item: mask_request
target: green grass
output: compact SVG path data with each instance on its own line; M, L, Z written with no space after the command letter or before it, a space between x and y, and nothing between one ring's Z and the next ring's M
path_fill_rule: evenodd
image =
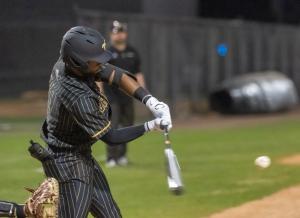
M217 211L268 195L285 187L300 183L300 176L298 167L279 165L276 161L279 157L299 152L299 131L300 121L294 120L256 126L205 130L201 129L174 129L171 134L174 149L182 167L184 181L186 188L184 195L180 196L173 196L167 190L163 151L163 136L158 133L151 133L130 144L129 158L133 162L128 168L104 169L110 183L113 194L120 207L125 218L169 218L194 218L203 217ZM39 162L30 157L27 152L28 140L32 138L39 141L39 130L40 120L25 120L16 121L4 120L12 125L12 131L0 131L0 164L1 168L0 191L0 198L19 202L23 202L28 195L23 189L24 186L34 186L42 180L43 174L36 171L40 166ZM265 170L257 169L253 164L255 157L261 155L269 155L272 159L273 163L271 167ZM99 142L93 146L93 152L98 161L102 159L105 153L105 146Z

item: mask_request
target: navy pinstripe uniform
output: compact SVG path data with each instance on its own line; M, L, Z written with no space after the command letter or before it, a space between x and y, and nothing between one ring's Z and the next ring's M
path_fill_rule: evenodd
M55 65L50 79L48 104L47 113L47 119L43 129L43 137L49 147L49 151L53 154L53 159L43 163L44 171L47 176L56 178L60 184L60 198L59 217L71 218L76 217L86 217L89 211L96 217L121 217L120 211L111 194L108 183L100 167L91 154L91 145L108 132L111 127L109 119L110 115L110 110L108 102L105 96L99 92L95 85L93 78L83 80L67 72L65 65L61 59Z

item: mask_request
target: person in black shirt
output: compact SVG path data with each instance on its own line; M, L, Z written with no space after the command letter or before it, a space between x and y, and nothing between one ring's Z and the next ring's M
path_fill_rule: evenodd
M128 35L127 28L127 24L117 21L113 21L110 34L110 47L108 48L112 53L112 58L108 63L126 70L132 73L136 78L138 83L145 89L145 84L144 77L141 71L141 63L139 55L135 49L127 42ZM104 90L107 96L111 106L113 112L112 121L112 126L116 128L121 127L133 125L134 121L134 103L132 98L123 92L116 88L108 85L104 83ZM114 146L107 145L107 154L106 167L113 167L119 165L124 166L128 164L128 160L126 155L127 151L127 144L122 144Z

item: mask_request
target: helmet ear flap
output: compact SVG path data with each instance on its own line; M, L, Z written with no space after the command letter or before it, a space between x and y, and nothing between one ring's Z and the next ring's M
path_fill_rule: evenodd
M81 71L85 71L89 68L88 67L87 63L86 63L78 58L75 58L77 57L73 55L73 57L67 57L63 58L64 62L68 64L71 67L77 69Z

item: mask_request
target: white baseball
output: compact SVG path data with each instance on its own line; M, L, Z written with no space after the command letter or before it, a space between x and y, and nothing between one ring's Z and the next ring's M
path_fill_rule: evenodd
M255 161L255 165L262 168L267 168L271 165L271 161L270 157L266 156L260 156L256 158Z

